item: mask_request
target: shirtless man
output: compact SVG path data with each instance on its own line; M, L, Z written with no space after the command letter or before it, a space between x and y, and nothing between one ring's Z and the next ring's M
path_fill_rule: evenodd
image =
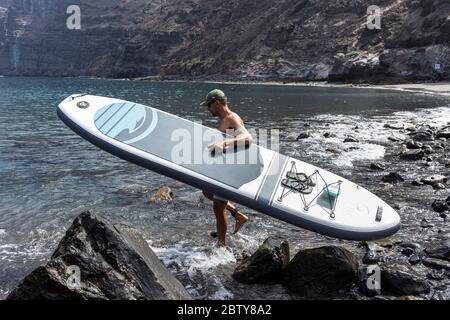
M245 127L242 119L235 113L231 111L228 105L226 96L223 91L216 89L207 94L206 100L200 105L207 107L212 116L220 119L219 131L224 132L231 129L234 130L234 138L229 138L213 144L208 147L216 152L221 152L230 147L248 145L252 143L252 137ZM248 219L245 215L238 211L235 206L226 200L215 195L208 191L204 190L203 193L209 200L213 201L213 209L216 217L218 242L219 246L226 246L227 218L227 209L231 212L236 221L234 232L236 234Z

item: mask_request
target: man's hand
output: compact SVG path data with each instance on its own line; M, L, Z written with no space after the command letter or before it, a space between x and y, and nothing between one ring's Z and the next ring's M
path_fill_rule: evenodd
M225 146L225 145L224 141L220 141L212 144L208 146L208 147L211 152L215 151L213 152L223 153Z

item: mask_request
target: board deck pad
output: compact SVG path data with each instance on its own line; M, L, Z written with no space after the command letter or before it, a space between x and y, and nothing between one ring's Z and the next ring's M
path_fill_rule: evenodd
M172 178L210 192L296 226L333 237L352 240L372 240L387 237L397 232L400 227L400 218L397 212L385 202L369 191L342 177L303 161L286 156L253 143L249 146L229 149L223 154L211 153L208 146L214 142L223 141L227 136L219 131L148 106L117 99L88 95L72 95L59 104L57 111L58 115L63 122L80 136L102 149L123 159Z
M97 110L95 117L95 124L99 131L112 138L169 161L172 161L172 152L180 141L174 141L173 132L187 133L192 139L196 135L195 130L197 128L201 137L208 131L215 141L222 140L224 136L216 131L190 121L172 116L139 104L127 103L116 103ZM229 164L223 156L211 154L207 146L214 141L204 141L204 139L199 139L191 142L191 157L187 158L189 162L180 165L195 172L217 180L225 184L238 189L243 185L257 178L261 175L263 164L258 148L254 146L235 151L229 150L237 156ZM201 150L209 159L196 164L194 157L195 149ZM201 147L193 145L197 142L202 142ZM236 165L238 159L246 160ZM252 158L252 151L257 156Z

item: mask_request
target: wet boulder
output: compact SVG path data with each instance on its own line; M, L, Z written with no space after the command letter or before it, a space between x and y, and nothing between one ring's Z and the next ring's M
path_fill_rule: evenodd
M382 181L387 183L391 183L394 184L399 182L403 182L405 181L403 177L398 173L394 172L391 172L387 175L382 177Z
M422 150L408 150L410 151L405 151L403 152L399 155L401 159L413 161L422 159L425 155L424 151Z
M437 132L436 136L438 139L441 138L450 139L450 127L445 127L447 128L442 129L438 132Z
M326 246L310 249L300 250L289 263L285 271L285 280L288 288L302 296L307 297L316 297L333 296L339 293L339 291L344 289L355 282L359 264L355 256L345 248L336 246Z
M311 137L311 134L308 132L303 132L299 134L296 139L297 141L299 140L306 139Z
M360 141L355 137L350 135L348 136L344 139L344 143L355 143Z
M423 148L423 143L415 141L416 140L410 140L406 143L406 147L409 149L419 149Z
M450 239L446 239L441 241L429 244L425 249L425 253L430 257L445 260L450 261Z
M430 291L430 287L426 279L424 279L415 272L406 266L395 263L387 264L381 267L381 284L383 293L388 292L398 296L413 295L427 293Z
M426 257L425 256L422 260L423 265L433 269L450 271L450 262L444 260Z
M445 211L449 210L449 206L445 201L439 200L435 200L432 204L432 209L436 212L441 213Z
M233 278L242 283L254 283L275 282L282 281L283 277L283 273L289 262L290 257L289 252L289 244L286 239L279 237L269 237L256 251L253 255L244 259L236 268L233 274Z
M165 186L160 188L150 197L149 202L154 203L164 201L170 201L175 199L175 195L171 188Z
M433 141L434 139L433 133L428 131L418 131L420 132L416 132L412 134L411 133L411 138L418 141Z
M178 299L191 299L189 294L182 285L165 267L158 259L147 243L135 229L122 225L115 225L106 219L90 211L86 211L76 218L46 265L39 267L30 273L10 294L7 299L14 300L155 300Z
M392 129L396 130L400 130L404 128L404 125L400 123L393 123L395 124L386 123L385 125L384 123L384 128Z
M446 183L448 179L446 176L440 175L432 175L421 179L421 182L428 185L434 185L440 183Z
M376 162L378 163L371 163L370 165L370 169L374 170L378 170L382 171L386 170L386 166L384 164L380 163Z

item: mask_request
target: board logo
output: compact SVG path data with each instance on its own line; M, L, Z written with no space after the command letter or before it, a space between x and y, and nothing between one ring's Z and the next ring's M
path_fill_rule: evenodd
M82 108L80 109L85 109L89 107L91 105L86 101L81 101L77 103L77 107Z

